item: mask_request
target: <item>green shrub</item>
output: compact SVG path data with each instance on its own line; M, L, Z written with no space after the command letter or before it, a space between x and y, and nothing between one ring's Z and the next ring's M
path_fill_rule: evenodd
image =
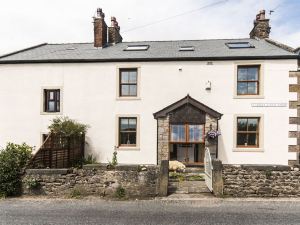
M36 189L41 186L40 185L40 184L38 180L32 177L27 178L24 182L25 183L27 188L33 190L31 189Z
M8 143L5 149L0 150L0 196L4 197L9 196L20 194L22 182L21 181L21 176L24 168L29 160L31 156L32 148L24 143L20 145L15 144L11 143Z
M50 131L52 133L63 136L68 137L80 136L85 133L86 133L89 126L78 122L75 120L70 119L67 117L63 116L61 117L57 117L52 120L52 123L48 128Z
M112 161L109 161L107 167L108 169L112 169L116 167L118 164L117 155L117 151L114 151L113 154Z
M120 199L124 198L126 196L126 192L124 188L122 186L118 186L115 193L115 196Z

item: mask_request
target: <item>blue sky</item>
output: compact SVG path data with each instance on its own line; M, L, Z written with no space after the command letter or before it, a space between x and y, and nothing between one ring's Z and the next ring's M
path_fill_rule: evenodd
M106 20L109 25L110 16L116 16L121 27L121 31L124 41L192 39L227 38L247 38L253 26L253 21L259 10L265 9L271 21L271 38L294 47L300 47L300 0L183 0L112 0L25 0L6 0L1 3L0 14L0 55L9 52L41 43L93 42L93 30L92 19L97 7L102 7L106 15ZM269 9L276 11L269 16ZM175 16L186 12L190 12L180 16ZM210 5L210 7L202 8Z

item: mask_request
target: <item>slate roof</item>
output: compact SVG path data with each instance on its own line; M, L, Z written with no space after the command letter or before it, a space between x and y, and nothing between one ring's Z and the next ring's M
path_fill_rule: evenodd
M45 44L33 47L9 54L0 57L0 64L13 63L32 63L55 62L75 62L128 61L164 61L197 60L222 60L245 59L281 59L296 58L298 55L264 40L251 39L247 38L245 39L221 39L199 40L160 41L125 42L103 48L95 48L92 43ZM229 42L249 42L254 48L229 49L225 44ZM148 51L123 51L129 45L150 45ZM194 46L195 51L179 51L180 46Z

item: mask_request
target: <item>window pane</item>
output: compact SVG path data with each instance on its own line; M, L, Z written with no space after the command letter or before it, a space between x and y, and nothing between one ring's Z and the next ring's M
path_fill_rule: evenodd
M238 94L247 94L248 90L247 86L247 82L238 82L237 89Z
M248 94L257 94L258 93L257 86L257 82L248 82Z
M238 118L237 123L237 130L240 131L247 131L247 119L242 118L244 119Z
M56 91L56 100L59 101L60 99L60 91L58 91L60 90Z
M132 96L136 96L137 94L137 90L136 85L130 85L129 95Z
M199 142L203 141L203 125L189 125L189 141L192 142Z
M136 119L134 118L130 119L129 120L129 130L134 131L136 131Z
M55 92L51 91L49 93L49 100L54 100L54 93Z
M121 71L121 83L128 83L129 81L129 72L127 71Z
M121 85L121 96L128 96L129 94L129 87L131 86L127 85Z
M250 119L249 117L248 122L248 131L257 131L258 129L258 119L256 118L252 118Z
M137 72L136 71L133 71L129 72L129 83L137 83Z
M249 67L248 70L247 80L258 80L258 68L256 67Z
M53 112L55 111L55 102L53 101L49 101L48 104L48 111Z
M248 146L257 146L257 134L248 134L248 144L247 142Z
M123 133L121 133L120 136L120 145L136 145L136 133L134 132L127 133L125 132Z
M243 134L239 133L237 135L237 145L240 146L247 146L247 134Z
M185 127L184 125L171 125L171 141L178 142L182 142L186 140Z
M120 129L121 131L125 131L128 130L129 127L128 120L127 118L121 118L120 121Z
M238 71L238 81L248 80L247 79L247 68L239 68Z

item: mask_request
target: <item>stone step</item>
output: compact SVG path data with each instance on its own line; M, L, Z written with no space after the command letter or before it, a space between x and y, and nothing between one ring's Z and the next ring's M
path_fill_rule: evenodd
M186 167L184 171L182 172L185 173L199 173L204 172L204 167Z
M204 181L181 181L177 182L169 182L168 188L168 192L171 193L179 193L183 194L198 193L210 193L210 192L206 185Z
M200 181L204 181L205 177L204 173L176 173L173 172L169 173L169 181Z

